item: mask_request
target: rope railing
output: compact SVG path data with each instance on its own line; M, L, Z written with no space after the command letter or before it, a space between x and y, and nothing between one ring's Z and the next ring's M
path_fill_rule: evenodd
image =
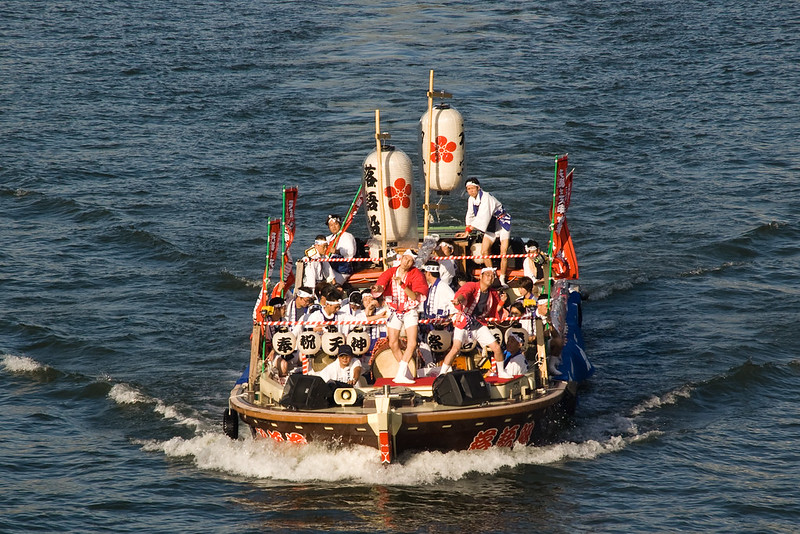
M314 326L323 326L332 325L336 326L343 325L364 325L368 326L381 325L386 325L387 319L377 319L375 320L349 320L327 321L259 321L255 324L266 326L293 326L297 325ZM502 320L496 319L487 319L488 323L496 324L510 322L528 319L532 319L536 316L528 314L528 315L507 318ZM419 319L419 324L447 324L452 322L451 318L445 317L443 318L435 318Z
M522 258L535 256L535 254L495 254L491 255L471 255L433 256L429 259L436 261L445 260L478 259L489 259L512 258ZM318 257L306 257L299 261L310 262L316 261L339 262L371 262L378 261L371 258L340 258Z

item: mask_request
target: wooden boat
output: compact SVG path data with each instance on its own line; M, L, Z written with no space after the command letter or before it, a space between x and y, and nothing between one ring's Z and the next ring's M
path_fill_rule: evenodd
M573 413L576 403L577 382L591 374L592 369L583 351L580 330L580 293L574 278L560 279L554 276L551 280L547 311L528 315L534 335L526 351L530 372L508 379L486 376L486 356L480 346L462 354L455 362L453 372L437 377L420 375L412 385L398 385L391 381L397 362L389 350L378 344L364 365L369 365L375 382L351 387L341 384L327 384L312 372L280 377L265 364L261 322L256 321L252 328L250 367L232 389L223 421L224 433L236 439L240 420L249 427L254 436L282 442L305 443L318 441L363 445L377 449L382 463L391 463L414 451L452 451L539 444L551 438L562 422ZM370 287L384 269L380 260L362 258L361 266L348 281L355 287ZM456 255L464 271L470 273L476 266L468 239L456 240ZM562 368L549 361L548 331L565 342L561 351ZM311 358L311 369L320 369L335 358L320 352ZM381 161L381 135L376 111L377 161ZM424 236L428 236L428 192L426 187ZM521 265L512 264L509 280L521 275ZM512 326L508 323L497 323L500 334ZM384 231L382 257L386 258L387 242ZM431 73L429 104L434 93ZM583 370L577 374L571 371L576 365ZM569 360L576 354L581 356L578 362ZM525 254L512 254L511 258L518 259Z

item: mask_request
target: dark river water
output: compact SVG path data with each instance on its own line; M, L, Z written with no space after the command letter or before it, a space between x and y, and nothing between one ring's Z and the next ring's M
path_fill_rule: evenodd
M451 2L37 1L9 0L0 10L0 532L487 532L795 532L800 521L800 341L797 336L800 295L800 3L779 1ZM381 109L382 127L418 166L417 122L425 110L429 69L465 119L467 171L500 199L513 215L513 235L546 241L554 155L568 152L576 176L568 217L580 264L586 349L598 371L582 389L577 415L558 443L542 448L416 455L384 470L373 450L285 446L245 437L232 443L219 426L229 390L246 365L250 319L263 267L267 218L279 216L282 185L299 186L297 247L308 246L330 212L345 212L360 181L360 163L374 147L374 109ZM467 199L458 191L440 222L460 225Z

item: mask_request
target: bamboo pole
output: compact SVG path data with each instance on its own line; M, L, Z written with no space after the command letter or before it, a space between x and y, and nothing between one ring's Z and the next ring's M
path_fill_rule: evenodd
M553 285L552 276L552 270L554 246L554 241L556 218L556 202L558 171L558 164L560 156L555 156L554 173L554 177L552 199L551 203L550 242L548 248L548 256L549 264L548 273L545 290L547 291L548 299L548 308L549 310L552 290Z
M387 236L385 208L384 206L385 202L384 198L385 196L383 177L383 166L381 144L382 137L380 129L380 109L375 109L375 132L377 160L379 195L380 200L379 205L381 224L381 237L383 269L388 269L387 256Z
M286 231L286 187L284 184L282 191L282 205L281 232L281 257L280 278L280 282L284 282L285 261L286 257L285 253ZM284 289L281 289L281 297L283 297Z
M428 119L427 141L426 146L423 150L427 149L428 153L427 160L427 168L424 174L425 184L424 218L423 231L423 240L428 234L430 211L429 202L430 204L430 180L431 164L433 152L432 148L433 144L432 137L433 101L434 91L434 70L431 69L429 75L429 89L427 93L428 111Z
M248 388L250 392L254 392L256 379L259 375L259 368L258 364L259 360L259 347L261 335L260 326L256 323L253 327L251 335L251 345L249 369L248 384Z
M542 382L542 387L547 388L549 378L548 374L547 353L544 337L544 330L542 318L535 318L535 331L537 350L537 360L539 364L539 371Z

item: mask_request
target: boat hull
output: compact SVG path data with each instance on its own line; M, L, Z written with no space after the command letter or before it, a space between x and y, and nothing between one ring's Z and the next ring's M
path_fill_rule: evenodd
M391 452L388 461L395 461L400 455L417 451L459 451L513 446L517 443L525 445L539 445L549 440L574 407L575 384L557 381L545 394L525 399L492 401L476 406L443 407L431 400L416 406L392 406L384 430ZM381 430L376 424L376 412L360 407L340 407L321 410L291 410L278 406L260 406L250 401L244 387L232 390L230 406L251 429L254 436L282 442L300 443L323 442L364 445L385 452L387 444L381 445Z

